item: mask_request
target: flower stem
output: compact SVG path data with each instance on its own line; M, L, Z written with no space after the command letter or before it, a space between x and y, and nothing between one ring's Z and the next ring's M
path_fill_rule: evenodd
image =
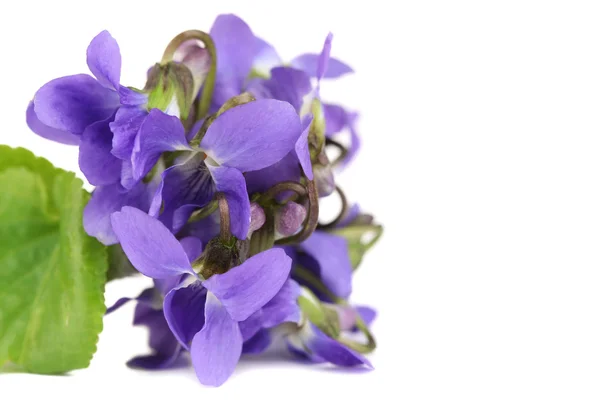
M221 240L225 243L231 243L230 217L229 206L224 194L220 192L216 194L220 216L220 234Z
M332 146L337 148L340 150L340 154L338 156L335 160L331 162L332 166L336 166L343 161L346 157L348 153L348 149L343 145L337 141L330 138L326 138L326 140L325 144L328 145L332 145Z
M285 181L287 182L282 182L272 187L264 193L261 197L261 201L265 201L270 200L274 198L282 192L289 191L293 191L301 197L307 195L307 190L304 186L299 183L292 181Z
M190 40L197 40L203 43L210 56L210 69L203 84L203 88L200 100L197 103L196 116L196 120L200 120L208 114L214 90L216 78L217 58L215 44L209 34L199 30L188 30L177 35L169 44L165 50L162 59L162 63L166 63L172 61L174 54L181 44Z
M340 212L334 220L329 223L325 224L318 224L318 228L322 229L326 229L334 227L338 225L346 216L349 210L347 199L344 193L340 187L336 185L336 190L340 198L342 204Z

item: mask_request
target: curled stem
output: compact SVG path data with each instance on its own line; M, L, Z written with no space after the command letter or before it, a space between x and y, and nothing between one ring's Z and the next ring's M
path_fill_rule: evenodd
M306 187L308 194L308 215L305 224L300 232L295 235L277 240L276 244L280 245L289 244L295 244L300 243L307 239L315 230L317 228L319 215L319 203L318 192L314 181L309 181Z
M340 198L342 204L340 212L336 218L332 221L326 224L318 224L318 228L322 229L326 229L331 228L336 226L345 218L348 213L349 209L347 199L344 193L339 186L336 185L336 190Z
M261 196L261 200L269 200L275 198L279 194L286 191L294 191L297 195L301 197L306 195L307 191L306 187L299 183L292 181L285 181L287 182L282 182L272 187L268 190Z
M164 53L162 59L162 63L166 63L172 61L174 55L177 49L185 42L191 40L197 40L203 43L204 47L209 52L211 66L209 71L203 84L203 89L201 94L201 98L197 101L196 120L204 118L208 113L212 99L215 85L216 77L217 58L215 44L209 34L199 30L189 30L181 33L171 40Z
M216 194L220 216L220 236L222 241L226 243L230 243L231 242L230 217L229 206L224 194L220 192Z
M325 141L326 146L330 145L339 149L340 153L336 159L331 162L332 166L336 166L344 160L348 153L348 149L343 145L339 142L330 138L326 138L326 143Z

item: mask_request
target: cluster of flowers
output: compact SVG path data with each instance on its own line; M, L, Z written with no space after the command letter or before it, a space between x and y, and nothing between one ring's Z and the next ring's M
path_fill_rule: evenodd
M220 15L209 32L188 31L176 36L166 49L162 61L148 71L147 85L141 90L120 85L121 57L117 43L106 30L94 38L87 49L87 63L93 76L82 74L53 79L38 90L27 110L27 123L37 135L66 144L79 146L79 167L95 190L84 212L84 229L105 245L120 245L129 262L141 273L153 279L154 285L135 298L121 298L108 313L131 300L137 301L134 324L149 327L152 354L131 359L130 366L155 369L169 367L188 351L201 384L220 386L232 373L242 353L263 353L274 339L283 339L292 353L302 358L344 366L370 365L364 355L376 347L368 327L376 312L370 308L351 306L347 300L351 293L352 273L382 231L373 218L348 205L332 174L351 160L360 146L355 130L356 114L320 100L320 80L337 78L353 71L346 64L330 57L331 34L327 38L320 54L304 54L285 64L270 45L254 35L246 23L234 15ZM342 199L342 211L332 223L318 224L319 198L335 193ZM337 148L337 159L330 161L326 149ZM339 143L337 134L350 136L349 145Z

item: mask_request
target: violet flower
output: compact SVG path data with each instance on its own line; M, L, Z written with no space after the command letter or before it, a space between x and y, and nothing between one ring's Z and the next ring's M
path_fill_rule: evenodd
M181 276L161 280L153 279L154 286L145 290L136 298L123 297L105 311L107 316L132 300L137 302L134 313L133 325L147 326L149 333L149 345L153 352L149 355L135 357L128 361L127 365L134 368L151 369L163 369L175 366L184 350L182 346L171 331L165 318L162 308L164 296L180 283ZM202 251L202 243L197 237L189 237L183 238L180 242L189 259L196 259Z
M89 182L94 185L107 185L120 181L122 162L111 153L113 136L109 124L114 121L117 110L123 105L137 106L146 102L146 96L120 85L121 56L118 45L107 31L103 31L92 40L87 50L87 64L94 77L83 74L62 77L52 80L39 89L27 110L27 120L31 129L40 136L66 144L76 144L80 145L79 165Z
M231 232L242 241L247 238L250 221L250 203L243 173L261 169L276 164L287 154L294 150L300 136L306 134L295 111L287 102L265 99L250 102L230 109L214 120L207 130L198 148L187 152L180 156L181 161L163 172L161 183L149 213L155 217L163 207L160 218L170 229L177 231L184 225L193 210L205 206L211 200L217 191L224 193L228 202L232 221ZM162 117L164 121L164 132L178 132L177 136L184 135L183 125L169 122L166 117Z
M232 374L242 352L244 333L253 322L253 316L275 297L287 280L291 266L291 260L282 249L270 249L254 256L223 274L214 275L204 281L192 268L191 262L183 247L163 224L136 208L124 207L122 211L112 215L113 227L127 256L134 266L144 275L157 279L183 277L185 283L168 292L164 301L164 313L171 330L185 349L189 349L196 373L202 384L219 386Z

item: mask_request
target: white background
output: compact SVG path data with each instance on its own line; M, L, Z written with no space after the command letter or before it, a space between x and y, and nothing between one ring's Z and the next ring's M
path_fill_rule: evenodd
M142 87L146 69L160 58L164 47L173 36L186 29L208 29L217 13L233 12L246 19L256 34L272 42L286 59L307 51L318 52L328 31L334 32L333 55L355 66L357 75L323 85L322 95L360 110L364 148L358 161L339 179L351 199L373 212L386 227L386 234L356 276L354 301L375 305L381 313L373 328L381 346L373 356L374 372L348 373L329 368L269 360L243 360L235 374L222 388L208 389L197 383L192 369L156 373L127 370L125 360L146 350L146 332L130 326L132 306L106 319L97 354L90 368L61 377L0 374L0 398L172 398L179 396L216 399L271 398L508 399L600 399L600 10L597 2L567 1L272 1L73 1L44 0L4 3L0 17L1 143L26 147L66 169L77 169L77 149L51 143L27 131L24 110L38 87L52 78L86 71L85 48L94 35L107 28L119 42L123 56L122 83ZM145 287L148 282L138 279L109 285L107 303Z

